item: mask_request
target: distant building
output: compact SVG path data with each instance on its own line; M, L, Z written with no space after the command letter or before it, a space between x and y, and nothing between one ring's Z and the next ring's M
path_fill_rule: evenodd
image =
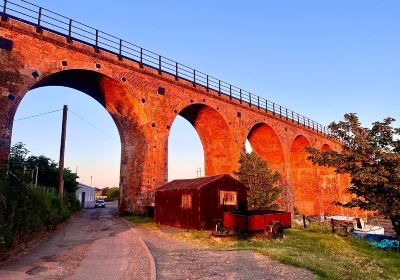
M219 176L206 177L194 179L174 180L155 190L155 222L159 224L190 229L209 229L213 228L217 220L222 220L224 211L243 210L247 209L247 188L241 183L229 175L217 175Z
M76 196L78 200L79 200L81 204L81 208L93 208L95 207L96 193L96 189L92 187L82 184L78 184L78 188L76 191Z

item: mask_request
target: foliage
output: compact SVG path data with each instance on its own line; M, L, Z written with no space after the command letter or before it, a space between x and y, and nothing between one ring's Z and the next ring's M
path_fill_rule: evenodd
M271 209L278 208L278 206L275 202L284 188L281 186L277 186L277 184L280 179L280 174L276 171L274 172L269 169L267 161L263 160L254 153L247 153L244 149L239 160L239 170L235 173L239 179L248 189L248 205L250 209L260 209L267 208Z
M333 136L341 142L343 146L343 152L329 151L322 152L313 148L306 148L310 154L309 159L315 164L332 167L340 174L349 174L351 179L351 184L348 188L348 192L354 195L353 199L347 203L337 202L336 204L346 207L358 207L364 210L369 210L376 211L391 220L394 228L398 236L400 236L400 130L391 126L395 119L387 118L380 122L376 122L372 124L372 128L365 128L360 125L359 120L356 114L346 114L343 121L336 123L332 123L329 127Z
M30 234L43 228L50 229L70 216L71 212L67 205L66 201L51 193L47 193L38 188L35 189L21 181L18 177L8 176L3 172L0 176L0 193L4 199L0 206L0 235L4 242L3 246L7 249L29 237Z
M108 188L110 187L106 187L102 189L101 190L101 195L104 196L108 196L106 197L110 200L115 200L119 199L120 195L120 191L118 187Z
M118 187L112 187L114 188L109 188L107 192L107 197L110 199L115 200L119 199L120 195L120 191Z
M58 186L59 169L57 163L50 159L46 157L41 155L42 156L29 156L25 161L25 165L28 170L34 171L37 166L38 168L38 185L45 186L49 186L57 188ZM75 192L78 186L77 180L78 176L69 169L65 167L64 172L64 191L68 193Z
M56 190L58 183L58 169L56 164L48 158L41 156L40 157L28 156L28 151L22 143L18 143L12 147L8 163L8 169L0 172L0 258L5 257L4 253L13 246L28 239L35 232L52 228L69 217L71 213L79 209L79 201L75 198L76 175L66 169L65 184L65 194L64 198L58 197L55 191L51 192L45 191L51 189ZM38 183L35 188L35 175L36 166L39 166Z
M12 146L8 163L8 170L15 176L19 178L28 184L35 184L36 178L37 176L37 186L53 189L55 193L58 189L58 185L59 169L57 163L51 159L44 156L28 156L29 152L23 143L19 142ZM75 203L73 199L69 194L74 194L78 187L77 174L72 172L69 168L64 168L64 192L66 197L69 198L69 203Z

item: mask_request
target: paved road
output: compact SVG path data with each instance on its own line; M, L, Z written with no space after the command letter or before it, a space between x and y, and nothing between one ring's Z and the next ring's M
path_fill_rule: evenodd
M0 268L0 278L9 280L18 279L77 279L81 280L88 279L150 279L150 263L143 245L137 236L121 219L116 216L116 204L110 204L106 208L96 209L86 209L72 218L53 235L30 253L17 260L8 263Z

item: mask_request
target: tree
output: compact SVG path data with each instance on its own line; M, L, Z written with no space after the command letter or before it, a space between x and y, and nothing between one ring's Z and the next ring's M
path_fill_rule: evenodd
M101 189L101 196L107 196L109 188L108 187L104 187L106 188Z
M119 199L120 195L120 192L118 187L112 187L107 190L107 197L110 199L114 200Z
M395 120L389 117L380 122L376 122L372 124L372 128L366 128L361 126L357 115L352 113L344 115L344 120L337 123L333 122L329 127L333 137L340 141L343 147L343 152L329 151L322 152L313 148L306 148L311 155L307 158L316 164L335 168L336 173L341 174L349 174L351 179L351 184L348 188L348 192L355 196L350 202L336 202L335 204L350 208L357 207L364 210L375 211L391 220L393 226L398 236L400 236L400 129L390 126Z
M280 179L280 174L276 171L274 172L269 169L267 161L263 160L254 153L247 153L244 149L239 160L240 167L236 174L241 182L248 188L248 204L250 209L260 209L265 208L276 209L278 206L275 201L283 190L283 186L277 186L277 183Z

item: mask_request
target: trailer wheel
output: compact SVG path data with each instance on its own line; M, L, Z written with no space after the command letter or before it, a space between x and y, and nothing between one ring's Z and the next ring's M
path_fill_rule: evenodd
M282 238L283 237L284 229L283 225L280 223L275 223L274 225L273 223L271 230L270 237L274 239L278 238Z

